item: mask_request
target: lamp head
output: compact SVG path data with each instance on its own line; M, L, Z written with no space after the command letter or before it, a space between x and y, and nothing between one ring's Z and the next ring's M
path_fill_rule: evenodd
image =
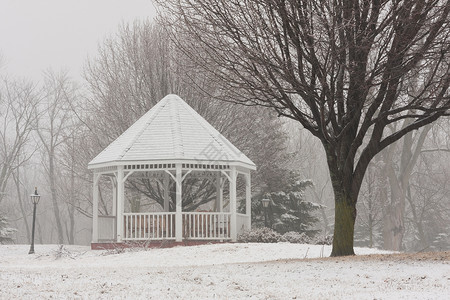
M261 200L264 208L267 208L269 206L270 200L266 198Z
M31 194L30 197L33 204L38 204L40 199L40 196L37 191L37 187L35 187L35 189L34 194Z

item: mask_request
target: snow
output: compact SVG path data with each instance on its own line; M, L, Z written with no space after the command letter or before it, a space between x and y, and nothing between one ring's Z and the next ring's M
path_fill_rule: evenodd
M283 214L281 216L282 221L283 220L298 220L299 218L294 215L287 213Z
M450 264L448 260L435 261L427 260L368 258L319 258L330 254L331 248L327 246L282 243L270 244L219 244L163 249L129 250L124 252L108 250L94 251L84 246L64 246L61 251L58 245L35 245L36 254L28 255L29 245L0 245L0 299L47 299L51 298L64 299L172 299L176 298L187 299L343 299L448 299L450 294ZM354 248L358 255L386 253L375 249Z

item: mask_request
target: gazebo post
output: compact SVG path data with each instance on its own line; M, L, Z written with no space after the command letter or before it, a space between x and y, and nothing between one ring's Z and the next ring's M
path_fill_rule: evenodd
M115 171L112 178L113 189L112 190L113 194L112 216L114 216L116 221L115 225L114 223L113 226L113 236L115 236L117 235L117 185L118 187L117 180L117 174Z
M93 178L93 213L92 211L93 219L93 236L93 243L97 243L98 241L98 198L99 194L98 185L100 174L96 173L94 173Z
M223 207L222 203L223 201L222 196L223 198L222 182L221 177L221 173L222 172L218 171L216 177L216 192L215 207L215 211L218 212L222 212Z
M118 166L117 187L117 214L116 218L117 228L117 243L122 242L123 234L123 219L124 197L124 175L123 166Z
M170 208L169 203L169 187L170 179L169 174L166 173L163 180L164 196L164 212L169 212Z
M220 213L218 218L219 220L218 221L220 225L219 231L221 236L223 233L224 227L224 217L222 213L223 213L223 183L221 173L220 171L217 172L216 191L216 212ZM223 241L222 239L219 241Z
M175 234L176 242L181 242L182 240L182 170L181 166L182 167L180 163L176 163L176 205L175 226Z
M237 176L236 167L232 166L230 173L230 210L231 214L230 225L231 241L236 243L237 239L237 228L236 224L237 220L236 201L236 186Z
M116 216L117 212L117 182L116 175L115 173L113 177L109 177L111 178L112 188L112 198L113 196L112 203L112 215L115 216Z
M248 172L245 177L246 179L246 217L247 215L246 229L249 230L251 229L251 176L250 172Z

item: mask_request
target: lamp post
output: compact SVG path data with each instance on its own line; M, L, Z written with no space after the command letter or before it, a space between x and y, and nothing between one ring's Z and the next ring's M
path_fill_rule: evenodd
M264 207L264 213L265 227L268 227L267 216L267 209L269 205L270 201L269 199L262 199L263 209Z
M34 254L34 238L35 228L36 210L36 206L38 203L40 199L40 196L37 191L37 187L35 187L35 193L30 195L31 199L32 202L34 206L33 213L32 233L32 236L30 249L29 254Z

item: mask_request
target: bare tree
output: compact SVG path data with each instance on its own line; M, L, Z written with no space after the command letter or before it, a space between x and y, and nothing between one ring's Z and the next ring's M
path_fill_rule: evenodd
M0 94L0 205L6 194L7 184L12 174L24 163L31 157L34 149L25 149L30 140L30 135L33 129L36 116L36 107L39 100L38 94L35 87L32 83L18 80L18 81L4 79L1 81Z
M406 193L405 229L410 229L405 233L404 244L407 250L423 251L425 249L444 250L450 248L450 239L448 233L450 217L449 180L449 162L448 158L450 137L448 129L448 120L441 120L432 127L429 135L423 146L420 150L421 153L417 161L415 170L410 178L410 184Z
M390 201L386 201L384 209L385 209L383 216L384 220L383 225L383 230L384 248L386 249L398 251L402 250L402 243L405 230L404 222L405 216L405 209L408 190L410 187L410 179L412 175L426 138L431 126L427 125L416 133L410 132L404 136L401 146L399 163L396 169L396 164L393 159L393 155L386 155L385 167L384 169L390 186ZM390 145L391 149L387 149L387 152L393 151L395 145ZM404 122L405 127L410 122Z
M447 150L448 132L448 119L442 119L432 125L428 125L418 131L409 133L397 143L391 145L385 149L373 160L368 169L362 186L358 203L358 219L355 234L358 244L365 246L371 245L382 246L386 249L408 251L419 251L437 249L446 249L446 227L450 220L448 216L449 209L448 188L448 154Z
M29 206L30 208L29 202L26 202L26 195L27 195L26 191L26 187L24 187L22 182L21 179L20 167L18 167L12 175L13 176L14 184L16 188L17 202L19 206L21 216L23 220L25 227L28 242L31 242L31 236L30 229L31 231L28 221L28 212L30 211Z
M408 133L433 122L447 113L450 106L448 94L449 76L449 17L450 5L449 0L432 0L410 1L379 0L363 1L359 0L249 1L203 0L197 1L163 0L157 1L162 7L162 21L176 32L177 45L191 60L194 64L210 74L211 79L226 83L220 95L222 99L248 105L260 105L272 108L281 115L295 120L321 140L326 153L335 199L335 223L332 256L352 255L356 205L361 184L369 163L376 154ZM390 124L400 123L410 118L408 125L390 134L384 129ZM419 77L424 84L417 87L409 83Z
M65 210L67 214L67 218L64 227L65 235L69 244L74 244L76 235L75 229L76 221L76 213L79 207L80 195L85 187L84 184L83 178L78 176L80 167L85 165L79 166L78 154L80 151L78 140L83 138L83 128L75 117L69 115L66 120L67 124L67 129L64 133L64 142L60 145L61 151L59 151L58 159L58 163L60 170L61 177L64 179L59 182L59 191L62 196L63 203L65 206ZM73 96L70 96L73 105L76 105L76 101L74 101Z
M53 213L57 235L58 243L62 244L64 241L64 234L62 217L61 198L58 181L61 176L61 171L58 167L58 159L60 156L60 149L66 141L67 137L67 133L71 125L70 118L71 111L69 108L69 104L74 94L74 88L72 84L69 80L66 73L56 74L50 70L46 75L44 84L45 98L40 108L42 113L37 126L37 132L42 145L43 153L43 163L49 184L52 202Z
M357 208L359 212L357 218L355 233L355 243L358 242L360 246L376 247L376 246L380 245L378 237L381 236L380 227L382 227L383 215L383 200L387 200L387 192L389 187L387 183L387 179L384 173L384 165L379 154L372 162L367 169L361 189Z

